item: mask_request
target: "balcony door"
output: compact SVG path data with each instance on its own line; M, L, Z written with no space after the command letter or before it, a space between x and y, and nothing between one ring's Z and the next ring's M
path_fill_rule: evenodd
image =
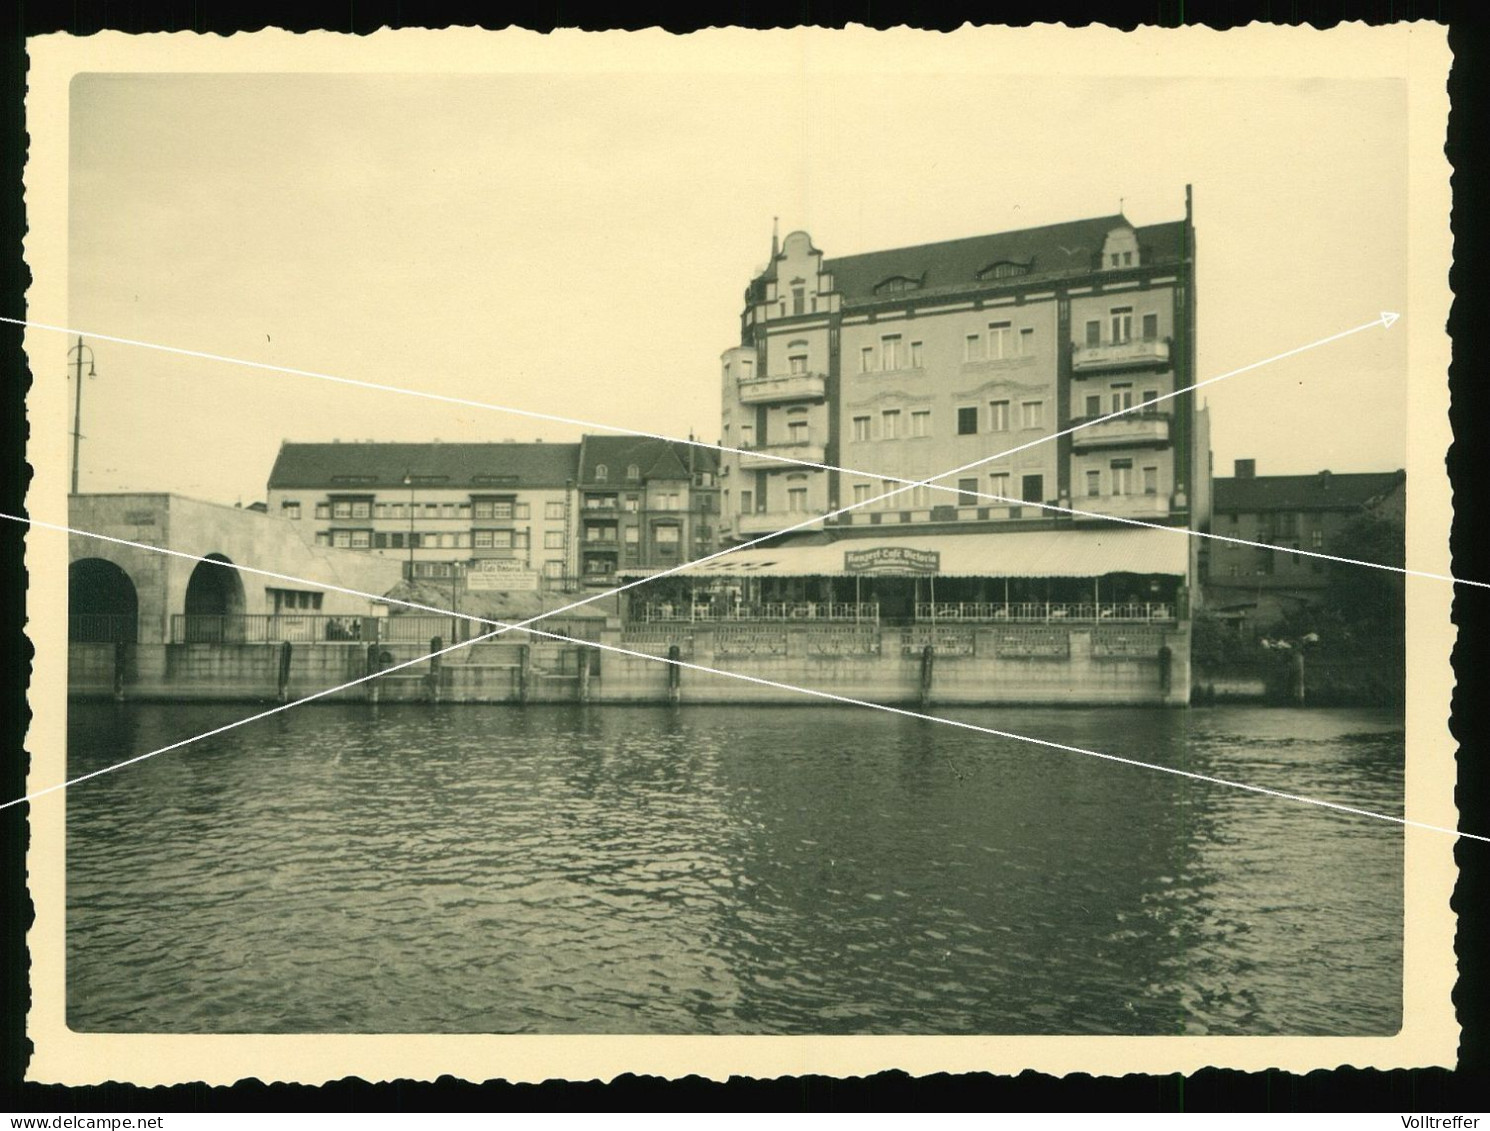
M1025 502L1044 503L1043 475L1035 475L1023 475L1022 480L1022 490L1021 497Z

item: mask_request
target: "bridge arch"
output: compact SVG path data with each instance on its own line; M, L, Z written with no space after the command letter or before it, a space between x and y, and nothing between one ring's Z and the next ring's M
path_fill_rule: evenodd
M243 639L243 626L240 619L245 610L245 593L240 574L225 555L213 552L193 569L186 587L183 610L186 618L185 643L223 642Z
M68 572L69 600L69 640L73 642L137 642L139 629L139 600L136 585L128 573L116 563L102 558L88 557L71 561Z

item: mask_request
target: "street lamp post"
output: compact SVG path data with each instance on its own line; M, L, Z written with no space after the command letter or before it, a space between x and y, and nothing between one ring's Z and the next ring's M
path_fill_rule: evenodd
M454 615L452 619L452 641L459 642L461 638L461 619L459 615L459 584L463 575L464 563L457 561L451 561L451 608Z
M403 481L409 489L409 529L407 537L408 560L407 569L408 579L412 587L414 579L414 549L415 535L414 531L415 499L414 481L411 472L407 471Z
M68 351L69 358L75 354L75 415L73 432L73 450L71 488L73 495L79 494L80 470L80 447L81 433L80 429L83 376L83 367L85 355L89 366L88 377L96 377L93 351L84 345L80 335L77 344Z

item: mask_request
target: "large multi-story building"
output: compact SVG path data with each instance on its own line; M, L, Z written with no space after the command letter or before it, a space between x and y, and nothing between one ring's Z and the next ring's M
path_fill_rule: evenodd
M892 490L892 478L917 479L987 460L943 482L949 491L923 486L826 520L830 528L908 525L917 533L1072 520L1039 504L1202 527L1209 507L1209 447L1206 415L1190 392L1161 398L1195 381L1194 233L1187 190L1185 219L1137 228L1120 215L840 258L827 258L801 230L773 245L771 261L746 289L739 344L723 352L723 445L750 451L722 457L724 520L734 541L766 535ZM1064 435L1065 429L1135 405L1131 414Z
M294 521L318 545L363 551L403 561L405 577L442 579L501 573L510 581L557 589L613 584L619 574L664 569L708 553L719 545L719 493L715 452L680 442L625 436L585 436L581 443L283 443L269 480L267 512Z
M578 547L582 581L593 586L613 586L619 572L635 574L669 568L709 553L718 546L719 496L716 453L710 449L651 437L584 436L580 453Z
M1339 473L1324 471L1312 475L1258 476L1254 459L1237 459L1233 477L1215 478L1214 532L1221 536L1260 544L1254 547L1220 540L1211 547L1206 585L1207 604L1218 614L1244 627L1265 630L1293 611L1321 602L1335 568L1360 569L1354 566L1339 566L1316 554L1357 555L1361 551L1339 546L1338 538L1350 522L1367 513L1393 516L1400 522L1405 514L1405 472Z
M508 573L532 574L532 584L550 589L569 589L577 582L576 511L580 445L557 443L286 443L281 448L268 481L267 513L305 524L317 545L359 550L403 561L405 577L441 579L489 571L499 562Z

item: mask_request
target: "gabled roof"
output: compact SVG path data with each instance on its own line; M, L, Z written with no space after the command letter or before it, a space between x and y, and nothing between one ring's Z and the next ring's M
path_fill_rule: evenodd
M1296 476L1218 477L1213 480L1213 511L1223 513L1255 513L1285 511L1307 511L1358 510L1383 497L1405 481L1405 470L1371 473L1323 473Z
M846 303L873 300L877 285L896 276L922 280L921 292L969 289L980 285L979 272L1001 262L1030 265L1029 278L1086 274L1098 268L1107 234L1115 228L1131 226L1122 215L1113 215L1046 226L824 260L823 269L833 275L834 284ZM1135 228L1142 263L1180 262L1184 247L1184 220Z
M576 478L580 445L568 443L298 443L283 443L269 478L269 489L345 489L402 487L410 474L421 485L445 488L538 487L561 488Z
M717 469L717 455L711 448L655 438L620 435L587 435L583 438L578 482L585 485L613 487L627 483L626 470L634 464L638 470L641 483L650 480L690 480L690 459L695 470L712 472ZM608 469L605 480L596 480L596 469L603 464Z

